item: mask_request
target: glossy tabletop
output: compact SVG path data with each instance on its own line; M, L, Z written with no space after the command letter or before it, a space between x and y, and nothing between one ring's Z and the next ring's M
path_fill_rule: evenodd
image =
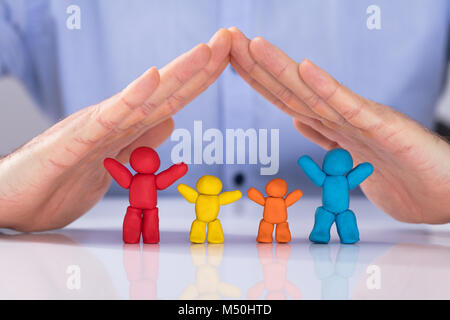
M308 240L316 207L320 205L320 198L303 198L289 209L289 222L293 239L289 244L257 244L255 238L263 208L245 199L221 208L220 216L225 234L225 244L191 244L188 239L190 225L194 217L194 206L179 198L163 198L159 199L161 242L157 245L123 245L121 235L123 215L128 204L126 198L106 198L85 215L64 229L45 233L22 234L0 229L0 299L32 298L47 299L420 299L450 299L450 225L435 226L406 224L395 221L363 198L352 198L351 208L357 215L361 239L357 245L340 245L333 226L331 243L327 245L311 244Z

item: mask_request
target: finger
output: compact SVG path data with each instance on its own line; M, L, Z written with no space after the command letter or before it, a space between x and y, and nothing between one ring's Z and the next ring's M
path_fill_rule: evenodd
M163 102L186 83L190 79L196 74L209 62L211 54L210 49L206 44L200 44L178 57L160 70L160 84L152 95L119 126L120 130L125 130L135 125L144 119L158 107Z
M345 127L341 127L331 123L325 120L320 120L302 116L301 116L294 119L310 127L321 134L326 138L339 144L343 149L349 149L357 147L361 147L360 139L356 136L354 132L350 133L348 132L349 130Z
M282 84L269 73L256 63L250 54L249 49L250 40L236 28L233 27L229 29L232 35L232 39L233 43L231 51L232 61L233 59L235 64L239 64L242 70L248 75L244 79L256 90L265 97L267 98L267 94L261 92L269 92L279 100L282 102L285 107L288 107L297 113L303 114L312 117L318 116L312 112L308 106L292 93L292 91ZM263 91L255 88L265 88ZM249 79L255 79L255 82ZM287 111L284 107L283 111Z
M337 82L333 77L323 70L315 65L310 60L306 60L301 63L299 69L301 74L310 87L326 100L329 105L342 114L343 117L354 127L359 128L363 139L354 139L355 133L351 135L347 133L348 138L354 141L354 145L362 145L361 149L365 148L371 150L377 154L382 154L382 159L390 159L393 167L399 164L398 159L406 160L411 158L411 153L414 152L414 143L419 144L418 142L428 135L423 134L425 129L420 125L404 115L386 106L373 102L362 97ZM422 143L423 149L427 148L431 144L426 143Z
M154 148L158 147L161 144L169 137L173 130L174 126L174 122L172 118L170 118L149 129L128 145L120 151L116 158L116 159L122 163L128 163L132 151L138 147L143 146Z
M183 104L178 107L180 108L189 103L202 92L208 88L212 83L214 83L227 66L229 62L229 58L226 58L222 63L218 70L214 73L212 77L198 89L198 92L193 92L190 97L184 99ZM163 121L172 116L172 112L171 112L166 108L158 108L148 117L141 123L146 126L153 126L162 121Z
M209 86L213 84L223 72L228 65L230 61L230 57L228 55L221 63L220 65L210 78L203 84L199 91L199 93L200 93L206 90ZM199 94L191 95L189 102Z
M310 61L306 59L299 66L299 72L306 84L330 106L340 114L344 119L357 128L364 130L368 130L379 126L381 120L376 109L376 104L369 101L354 93L350 90L336 81L333 77Z
M160 70L161 78L161 84L147 102L151 105L159 105L190 80L209 63L211 56L211 49L205 44L199 44L199 45L171 62Z
M209 87L220 75L228 63L229 59L229 54L231 47L231 35L229 31L225 29L220 29L211 39L208 44L211 51L211 56L208 63L203 68L181 87L173 93L145 119L144 123L147 124L154 122L155 120L170 116L174 114Z
M83 128L76 133L79 139L88 142L93 142L97 141L105 136L118 126L120 122L143 104L145 100L151 96L159 84L159 71L154 67L152 67L130 84L120 93L110 98L105 100L97 105L90 107L88 114L90 119L87 119L88 123L84 123Z
M47 143L43 144L43 149L48 148L46 160L49 163L60 169L64 169L78 162L83 158L96 146L98 141L102 140L106 137L119 126L124 117L133 113L136 108L155 91L159 83L159 74L156 68L151 68L143 74L120 93L96 105L81 110L75 114L70 116L53 127L45 134ZM60 146L57 148L53 147L55 144Z
M247 73L233 57L232 57L230 62L232 66L239 75L254 89L258 92L266 99L271 103L277 107L282 111L292 117L299 117L303 115L290 108L286 105L279 99L264 87Z
M257 37L250 42L249 47L249 51L254 60L264 69L266 70L282 84L290 90L314 112L324 118L336 123L342 123L343 120L339 113L322 101L322 99L312 90L306 85L300 76L297 62L292 59L281 50L264 39L259 37Z
M310 126L296 119L294 119L294 125L299 132L308 139L322 147L323 149L328 150L339 147L339 144L334 141L329 139L322 134L318 131L314 129Z

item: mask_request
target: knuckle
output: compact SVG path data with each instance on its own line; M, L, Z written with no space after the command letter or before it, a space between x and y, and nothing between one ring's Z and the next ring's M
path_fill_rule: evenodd
M117 124L115 121L107 119L107 118L104 111L103 113L104 107L103 109L102 103L95 105L91 110L90 114L90 118L94 121L104 129L108 131L112 130Z
M121 93L119 98L119 102L128 108L128 109L133 110L135 109L135 106L127 100L127 99L123 93Z
M315 109L318 105L320 100L319 96L313 93L312 94L304 99L305 103L313 109Z
M360 115L363 108L364 107L360 104L354 104L354 105L348 108L342 112L342 116L349 121L351 121L355 119Z
M256 62L253 62L251 63L244 69L249 75L253 77L254 75L255 70L256 68L256 64L257 66Z
M328 103L336 96L339 91L343 89L343 87L341 83L337 83L337 84L325 98L325 101Z
M140 108L143 115L144 116L148 116L150 114L156 109L156 105L152 103L149 101L145 101L142 105L142 107Z
M177 72L174 73L174 78L178 85L179 86L183 86L186 81L186 76L184 74Z
M167 100L167 104L169 108L170 112L176 112L179 108L183 106L185 100L183 96L176 94L172 94Z
M278 70L275 74L277 78L281 78L286 71L287 71L288 67L288 63L285 64L285 65L280 68L280 70Z
M290 101L292 97L292 92L287 88L283 86L282 86L275 92L276 96L281 100L285 102Z

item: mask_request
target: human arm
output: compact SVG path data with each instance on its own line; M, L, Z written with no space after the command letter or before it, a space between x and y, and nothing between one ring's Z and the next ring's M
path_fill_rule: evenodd
M299 189L293 191L286 196L285 201L286 207L288 207L294 204L295 203L301 198L303 194L301 190Z
M371 162L375 169L371 177L361 184L361 189L370 200L384 211L400 221L416 223L443 223L450 222L450 144L407 116L387 106L365 99L338 82L329 74L308 60L298 63L277 47L262 38L248 39L236 28L231 28L233 44L231 54L231 63L235 70L257 91L281 110L291 116L298 131L304 136L327 150L339 147L347 150L351 153L356 164L364 162Z
M187 173L188 169L187 165L184 163L179 163L181 164L176 164L163 171L157 175L156 176L156 185L158 190L162 190L165 189L171 185L177 180L183 176Z
M220 205L224 205L232 203L238 200L242 197L242 195L241 191L237 190L233 191L230 191L224 192L219 195L219 201Z
M325 181L326 175L314 161L308 156L303 156L298 159L298 164L302 169L307 176L313 183L319 187L321 187Z
M369 163L365 162L367 163L362 163L357 166L353 169L347 174L347 178L349 187L349 191L355 188L360 184L368 177L373 173L373 166Z
M179 184L177 187L178 192L189 202L191 203L195 203L198 197L198 192L194 189L184 184Z
M125 88L113 96L99 103L80 110L50 128L16 151L0 160L0 227L24 231L39 231L60 228L65 226L85 213L101 199L110 185L111 178L103 166L103 160L108 157L113 158L123 164L127 163L131 152L138 147L143 146L156 147L168 138L173 129L172 116L207 88L220 74L228 63L231 43L229 32L220 29L208 44L200 44L177 58L159 70L150 68Z
M266 205L265 204L265 198L262 193L258 190L252 187L247 192L247 197L251 200L262 206Z

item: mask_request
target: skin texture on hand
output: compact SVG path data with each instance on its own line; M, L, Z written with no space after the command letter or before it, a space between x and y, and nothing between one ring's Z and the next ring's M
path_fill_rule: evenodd
M103 167L103 160L107 157L115 158L122 163L128 162L131 151L140 146L156 147L168 138L173 129L172 115L195 98L213 83L229 63L229 54L231 47L231 36L228 30L221 29L211 39L208 44L200 44L177 58L158 71L155 67L151 68L120 92L99 104L87 107L71 115L53 126L10 155L0 160L0 227L24 231L37 231L60 228L77 219L103 197L112 179Z
M300 133L327 150L338 147L346 149L352 154L356 165L366 161L372 163L375 169L373 175L361 184L361 188L369 199L388 214L400 221L416 223L444 223L450 221L450 145L445 141L408 117L388 107L368 100L356 94L338 82L327 73L308 60L297 63L278 48L264 39L259 37L252 40L248 39L235 27L229 29L232 34L231 64L246 82L269 101L293 118L294 124Z

